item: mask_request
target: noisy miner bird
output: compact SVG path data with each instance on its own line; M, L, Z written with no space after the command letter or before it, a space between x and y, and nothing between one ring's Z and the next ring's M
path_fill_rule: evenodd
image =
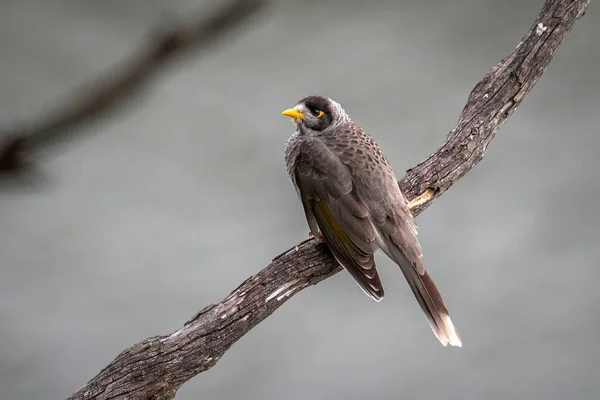
M352 121L341 105L329 98L321 96L310 96L303 99L293 108L282 111L283 115L292 117L297 129L287 142L285 153L285 160L288 172L304 208L305 215L312 235L323 239L338 262L349 272L366 294L378 302L384 298L384 290L375 266L374 253L379 248L400 267L427 319L435 335L443 345L463 346L436 285L423 265L421 248L417 238L417 228L406 198L399 188L396 177L388 161L374 140Z

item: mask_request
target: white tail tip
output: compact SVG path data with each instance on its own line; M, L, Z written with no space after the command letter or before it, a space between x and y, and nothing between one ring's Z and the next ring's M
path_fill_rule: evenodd
M457 330L454 326L451 319L448 314L443 314L442 319L444 323L446 342L452 346L458 347L462 347L462 342Z
M458 333L454 326L450 317L446 314L442 314L441 317L443 324L442 326L435 326L430 324L433 332L442 345L445 347L449 344L455 347L462 347L462 342Z

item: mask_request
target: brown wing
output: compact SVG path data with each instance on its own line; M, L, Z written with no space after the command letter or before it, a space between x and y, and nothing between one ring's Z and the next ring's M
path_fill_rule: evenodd
M335 258L351 275L365 292L376 301L380 301L384 295L384 290L376 269L373 254L378 247L374 229L369 218L368 209L356 192L349 169L330 153L325 148L323 152L313 151L299 155L294 168L294 181L303 204L309 227L314 231L315 225L323 235L324 239Z

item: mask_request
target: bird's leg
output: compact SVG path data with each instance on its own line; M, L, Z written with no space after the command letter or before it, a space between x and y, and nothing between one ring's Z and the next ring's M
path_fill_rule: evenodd
M315 232L309 231L309 237L315 237L317 239L322 241L323 239L323 234L320 232Z

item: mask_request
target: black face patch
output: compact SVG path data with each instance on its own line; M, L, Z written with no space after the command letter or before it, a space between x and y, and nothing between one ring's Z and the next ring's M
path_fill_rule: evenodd
M321 96L308 96L300 101L300 103L303 103L313 114L317 115L318 111L322 111L326 114L331 115L331 104L328 98Z
M312 123L308 126L312 129L320 131L325 129L331 124L332 116L333 109L330 101L328 98L321 96L308 96L300 101L301 104L304 104L313 115L314 117L318 116L321 110L324 114L317 120L316 124Z

